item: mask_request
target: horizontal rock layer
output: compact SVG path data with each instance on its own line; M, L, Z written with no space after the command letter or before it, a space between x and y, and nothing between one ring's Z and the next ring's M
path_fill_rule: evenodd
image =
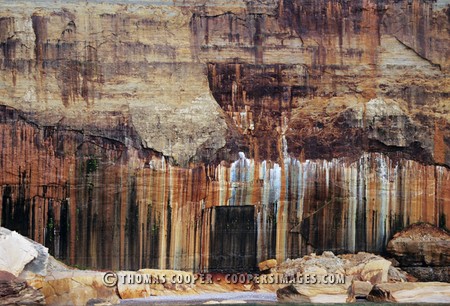
M0 103L21 109L27 117L44 125L61 126L82 130L91 135L104 136L132 145L150 148L185 166L191 161L211 161L230 160L238 151L245 151L258 160L279 160L282 155L279 144L286 135L290 153L297 157L302 151L308 159L359 156L364 151L398 153L405 157L424 162L450 165L449 102L449 8L445 1L380 1L364 0L348 2L319 0L311 1L190 1L128 1L126 6L112 1L101 4L50 3L44 0L37 3L29 1L1 2L3 9L0 18L0 77L2 82ZM393 101L377 113L365 105L376 98ZM122 131L124 127L134 127L137 133L130 139Z

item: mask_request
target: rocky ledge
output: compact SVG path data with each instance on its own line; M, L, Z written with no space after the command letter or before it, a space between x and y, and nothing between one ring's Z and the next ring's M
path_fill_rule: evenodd
M397 268L393 267L390 261L376 255L367 253L347 254L336 256L330 252L325 252L320 256L313 254L294 260L289 260L276 267L276 271L291 279L296 274L300 273L303 277L308 274L315 275L316 280L312 283L293 283L276 291L278 300L282 302L309 303L342 303L370 301L375 302L428 303L450 303L450 284L442 282L416 282L416 278ZM324 282L324 280L329 280L332 275L342 275L346 278L344 282L340 282L334 277L334 281Z
M414 224L398 233L390 241L387 246L387 251L393 255L399 263L402 268L423 281L437 281L450 282L450 234L444 229L438 228L426 223Z

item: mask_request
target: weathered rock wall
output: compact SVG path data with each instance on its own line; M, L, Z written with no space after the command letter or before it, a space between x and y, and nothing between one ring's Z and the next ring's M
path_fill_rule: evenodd
M442 227L449 226L450 179L449 26L450 7L446 1L374 1L370 0L352 1L128 1L126 5L111 1L104 3L52 2L44 1L0 1L0 91L1 117L1 225L18 231L46 244L52 253L72 264L101 268L130 268L147 267L207 270L214 267L208 254L217 254L221 235L214 218L228 215L225 229L232 228L236 212L219 212L215 206L254 206L254 219L243 218L227 241L230 250L241 250L243 259L256 248L256 256L236 265L247 265L262 259L296 257L311 250L359 251L382 252L391 234L409 224L423 220ZM253 222L247 242L240 244L234 238Z
M350 2L318 0L309 2L293 1L216 1L132 2L127 5L90 3L84 4L17 1L13 3L4 1L1 22L2 103L25 111L27 116L45 125L61 125L125 142L122 136L110 134L125 120L134 126L140 137L132 140L172 158L184 166L190 161L229 160L237 143L259 159L276 159L282 155L277 145L285 133L293 156L304 150L308 158L331 158L349 154L342 144L350 141L358 156L363 151L403 151L421 162L450 164L448 124L449 93L448 6L444 1L354 1ZM386 112L371 125L372 117L362 117L356 126L345 110L363 108L373 98L391 99L403 114ZM385 126L401 125L389 133ZM393 122L383 116L393 116Z
M211 256L224 248L224 260L234 257L247 258L241 265L258 262L264 259L275 257L281 260L315 250L356 251L360 250L382 252L388 240L398 230L411 223L424 221L441 226L449 226L450 172L445 167L423 165L417 162L401 159L395 162L382 154L364 154L356 161L344 159L302 161L287 157L280 163L247 159L243 154L232 164L224 162L218 165L201 165L187 169L170 165L161 155L151 151L138 150L109 139L90 136L77 131L39 127L24 120L17 111L3 107L2 112L0 142L3 146L1 153L1 206L2 226L19 231L50 248L50 252L72 264L84 267L136 269L142 267L206 270L210 269ZM217 228L215 216L226 216L214 210L216 206L237 208L236 212L229 212L226 220L221 220L224 229ZM254 207L253 215L248 214L245 220L238 221L239 209L248 210L249 205ZM241 224L254 224L254 228L242 228ZM228 245L218 246L217 241L227 241ZM243 243L243 232L250 234ZM231 250L240 250L238 255Z

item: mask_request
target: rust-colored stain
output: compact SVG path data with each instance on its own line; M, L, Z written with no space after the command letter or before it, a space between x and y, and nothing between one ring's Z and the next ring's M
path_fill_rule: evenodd
M449 225L450 171L444 167L424 165L410 160L392 160L381 154L364 154L358 161L334 160L305 160L287 159L282 163L258 162L242 157L233 163L183 168L171 166L159 155L150 151L141 151L104 138L88 137L75 131L61 130L56 132L38 127L21 119L17 111L2 107L0 142L3 147L0 157L1 207L1 225L18 231L47 246L53 254L69 263L85 267L124 269L135 269L146 267L197 270L207 271L211 269L210 255L214 217L210 217L207 208L215 206L255 206L254 219L255 229L255 236L246 242L255 246L254 262L273 257L280 259L302 255L310 246L317 250L378 251L383 249L388 238L397 230L411 223L424 221L443 226ZM232 219L224 227L234 224Z

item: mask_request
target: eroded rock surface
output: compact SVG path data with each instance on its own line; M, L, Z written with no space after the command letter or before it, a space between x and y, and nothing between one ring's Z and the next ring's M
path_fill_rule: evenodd
M124 269L165 268L203 271L219 269L213 255L219 252L216 241L227 239L231 250L246 250L244 268L256 269L256 263L272 257L280 261L316 251L383 252L390 235L414 222L429 222L441 228L450 225L449 74L449 5L444 1L403 0L327 1L323 0L305 1L127 1L127 5L111 1L100 2L0 1L0 81L1 127L1 224L41 242L58 258L85 267ZM229 235L213 225L220 209L244 209L249 217L236 226L242 232L248 224L255 224L245 242L239 246L240 234ZM237 262L231 251L222 262Z
M357 254L345 254L337 256L328 251L319 256L315 254L308 255L294 260L289 259L276 267L276 273L282 273L287 277L293 277L298 273L304 274L311 273L318 275L325 275L329 274L342 275L346 277L346 282L357 281L366 281L373 284L391 281L395 281L395 278L398 277L398 270L391 270L391 262L379 256L373 254L361 252ZM405 277L402 281L406 281L406 273Z
M288 260L278 265L274 273L281 273L285 277L293 282L288 286L277 290L278 301L287 302L337 303L354 302L356 298L360 298L373 297L374 301L380 294L383 298L383 301L387 301L386 295L381 291L376 288L377 284L389 282L406 282L413 279L404 272L391 266L391 262L379 256L370 253L346 254L337 256L330 252L325 252L321 255L312 254L293 260ZM299 274L304 281L306 275L313 276L313 282L303 283L299 282ZM332 276L332 280L330 283L330 276ZM369 292L373 292L372 296Z
M450 255L450 235L446 230L438 228L426 223L414 224L407 228L395 234L388 244L387 249L399 262L401 266L421 280L426 281L450 281L449 277Z
M448 103L449 37L448 4L423 1L371 1L349 2L315 0L311 2L295 1L213 1L205 5L203 1L149 2L130 1L124 6L113 1L102 3L61 3L21 1L2 1L2 56L3 104L19 108L39 124L82 129L88 134L108 137L159 151L184 165L191 161L221 159L224 152L233 151L237 140L257 159L277 160L283 152L276 145L285 135L290 145L289 152L297 156L303 150L307 158L328 158L357 154L367 150L389 152L394 151L413 159L449 165ZM375 98L392 100L384 112L377 108L377 118L372 121L371 102ZM140 136L130 140L116 129L121 127L134 127ZM369 111L356 122L346 115L356 109L365 109Z
M17 278L17 277L10 273L5 271L0 271L0 305L45 305L45 301L44 296L41 292L31 287L22 279Z
M337 256L330 252L325 252L320 256L313 254L293 260L288 260L278 265L275 273L282 273L286 278L291 280L290 285L277 289L277 297L280 302L338 303L367 301L374 302L396 302L407 303L412 302L421 303L447 303L450 296L450 284L443 282L415 282L414 277L399 269L391 266L391 262L377 255L361 252L357 254L345 254ZM324 282L324 275L344 275L345 282L337 281L330 283ZM297 278L293 278L297 275L314 275L315 281L311 283L299 283Z
M380 252L397 229L421 220L445 227L450 215L450 171L442 166L425 165L405 159L395 160L381 154L364 154L357 159L305 160L289 157L277 162L255 160L242 153L234 156L232 164L225 162L215 165L198 164L189 168L173 166L167 159L156 152L129 147L118 141L84 134L80 131L39 127L23 118L23 113L10 108L2 108L0 120L1 129L0 140L5 149L0 151L2 194L1 216L3 225L46 245L55 257L73 265L109 269L136 270L144 267L201 270L220 268L210 264L211 255L222 251L212 246L221 241L241 241L244 233L249 247L239 244L229 245L236 250L242 248L247 262L244 269L253 270L258 262L271 258L281 261L314 251L337 250ZM224 226L216 229L217 236L210 236L220 209L229 219L222 219ZM231 235L225 231L227 224L241 231ZM239 216L241 223L232 225L233 216ZM232 262L233 253L228 252L227 258ZM253 225L253 232L246 228Z

